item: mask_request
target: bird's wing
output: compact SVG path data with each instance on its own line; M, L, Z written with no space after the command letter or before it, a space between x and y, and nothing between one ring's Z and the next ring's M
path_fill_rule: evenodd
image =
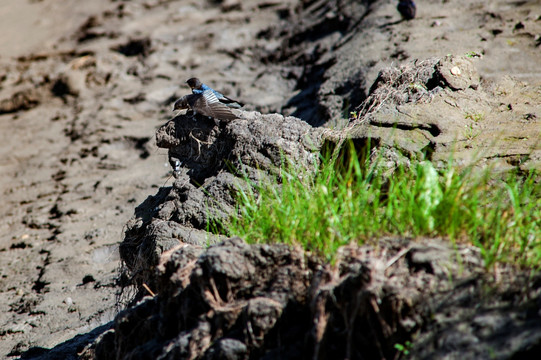
M192 106L195 111L203 115L223 120L231 120L237 118L228 107L221 103L216 96L211 90L206 90L201 95L196 98Z
M238 105L237 107L243 107L244 105L245 104L237 100L232 99L222 94L222 96L223 97L219 98L219 101L225 104Z
M230 108L223 104L221 102L209 104L209 109L210 107L213 114L212 116L217 119L222 120L232 120L237 118L237 116L232 112Z
M229 106L234 107L243 107L245 103L242 103L236 100L230 98L226 96L220 92L205 85L203 86L205 86L207 90L211 90L219 101Z
M219 103L219 100L214 91L215 90L209 89L211 90L206 90L202 92L202 97L207 104L215 103Z

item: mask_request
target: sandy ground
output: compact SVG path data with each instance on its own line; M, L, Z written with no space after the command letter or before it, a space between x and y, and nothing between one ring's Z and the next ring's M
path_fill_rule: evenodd
M156 129L171 117L171 100L189 92L183 81L196 75L230 95L248 103L247 110L278 111L298 92L286 76L254 60L250 48L260 32L280 20L280 12L294 7L295 1L225 1L220 5L200 1L178 0L66 2L62 0L0 2L0 171L0 314L0 354L16 356L32 347L49 348L110 321L116 313L116 278L119 265L118 248L124 226L138 204L168 181L171 171L164 151L156 148L153 137ZM359 43L359 58L371 65L366 82L372 82L381 66L413 59L476 51L485 54L477 66L485 80L508 75L536 84L541 84L540 64L541 6L538 1L515 3L504 1L430 1L420 4L416 20L401 24L393 1L380 1L372 12L376 35Z

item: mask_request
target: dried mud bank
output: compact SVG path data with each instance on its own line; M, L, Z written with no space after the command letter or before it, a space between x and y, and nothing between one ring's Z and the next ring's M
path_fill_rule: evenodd
M495 358L533 358L539 349L541 338L539 311L540 279L523 279L510 272L502 274L497 286L484 272L479 255L474 248L464 245L452 250L446 242L434 238L413 242L403 238L380 239L377 246L342 248L335 266L325 265L299 250L282 245L247 245L239 238L224 241L207 249L189 244L179 245L164 253L156 270L157 282L153 289L158 295L145 297L134 306L118 315L113 328L103 333L97 342L84 351L84 358L109 359L181 358L228 359L313 359L393 359L401 356L395 344L407 344L414 333L417 339L407 349L414 358L426 359L462 356L467 359L484 358L488 353L498 354Z
M472 260L449 282L441 277L437 265L448 261L449 250L415 250L407 239L393 239L377 248L345 249L337 268L330 268L305 254L278 246L248 248L236 239L218 244L209 254L224 252L262 272L252 276L218 268L198 244L223 240L207 234L209 204L221 204L212 216L225 216L234 208L235 169L243 169L255 181L279 165L281 151L310 166L321 148L351 138L359 149L369 144L385 151L388 167L427 156L442 164L453 153L461 165L475 160L498 170L539 168L539 88L505 77L507 75L539 85L539 6L536 2L424 1L415 20L401 23L393 1L282 1L102 0L73 4L60 0L13 2L12 18L0 22L0 29L19 23L15 36L2 44L19 42L17 48L0 54L1 189L5 205L0 211L0 315L0 352L14 358L69 359L91 356L137 358L136 347L170 354L155 344L170 344L180 352L218 357L256 358L285 351L279 346L290 337L287 349L324 358L334 354L396 357L395 344L417 334L411 351L417 358L444 357L482 358L486 353L501 358L527 358L539 350L538 280L510 270L485 278L473 249L461 248L459 254ZM183 80L196 75L229 95L249 104L236 121L226 124L178 118L160 129L156 140L169 154L155 148L152 133L170 117L171 101L189 91ZM145 284L158 295L124 312L114 323L118 270L118 242L136 203L135 217L128 222L120 253L136 282ZM167 318L179 315L162 305L187 306L199 319L173 324ZM295 288L288 293L286 280L269 278L263 271L279 271L283 265L294 275ZM178 175L172 186L164 186L170 173L167 157ZM189 262L206 266L215 275L200 275ZM135 320L138 315L147 320L150 333ZM409 283L416 280L439 283L425 287ZM237 289L235 283L255 290L250 294ZM276 324L291 324L292 336ZM253 278L275 286L257 284L247 285ZM220 309L219 304L233 304L235 309ZM213 295L193 295L210 288ZM429 249L434 239L418 244ZM137 337L130 339L129 328L136 329ZM101 341L84 351L102 333ZM204 299L200 308L189 302ZM385 264L384 279L378 258ZM351 117L351 110L364 118ZM357 108L368 97L365 108ZM232 150L236 156L222 156Z
M522 161L513 160L518 144L506 149L488 138L505 127L507 139L520 137L514 133L533 133L538 119L525 119L536 110L526 94L535 94L536 89L509 79L498 85L481 82L473 61L466 57L449 56L382 70L355 118L342 130L315 128L297 118L234 110L238 118L229 122L181 115L167 122L156 132L157 145L167 149L176 180L171 187L161 189L136 209L136 216L128 224L120 254L132 279L139 285L140 295L138 303L115 318L114 327L87 349L85 355L99 359L158 358L236 358L334 358L393 359L405 355L395 345L404 345L413 358L481 358L490 352L502 359L533 356L541 344L540 312L541 280L510 268L496 275L487 273L476 247L461 245L454 249L442 239L379 239L375 244L343 248L334 267L300 250L281 245L247 245L240 239L222 239L208 232L211 218L234 216L235 192L246 176L253 181L261 180L267 173L278 170L285 157L299 166L316 167L319 151L348 139L359 147L370 145L376 150L384 151L388 167L425 158L444 163L453 152L457 164L488 164L501 171L517 167L526 172L539 162L539 145L534 138L524 144ZM466 126L481 126L488 134L467 138L463 131ZM501 105L513 95L513 110ZM483 112L482 120L467 115Z

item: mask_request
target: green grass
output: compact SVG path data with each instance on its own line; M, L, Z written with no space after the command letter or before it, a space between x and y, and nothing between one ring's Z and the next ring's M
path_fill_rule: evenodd
M524 177L512 172L503 180L492 179L488 170L480 174L469 169L459 170L451 166L437 171L431 162L425 161L409 168L399 167L389 178L381 175L376 161L371 165L360 162L354 151L336 161L324 159L317 173L283 165L279 174L263 184L256 185L248 181L248 185L238 188L238 215L221 224L228 235L238 235L250 243L269 243L278 242L298 245L331 261L339 247L353 242L360 243L386 235L395 234L409 236L445 236L451 241L471 243L480 248L487 267L491 267L500 261L525 266L539 267L541 263L541 187L539 175L533 172Z
M476 122L479 122L484 120L485 116L483 113L481 113L467 112L465 115L465 119L469 119Z

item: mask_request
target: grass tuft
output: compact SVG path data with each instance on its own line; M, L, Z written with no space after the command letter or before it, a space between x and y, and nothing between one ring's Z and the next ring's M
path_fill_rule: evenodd
M354 150L350 150L349 155L335 160L324 158L318 171L302 170L290 165L283 165L278 175L258 185L251 183L238 189L238 215L222 225L228 235L240 236L250 243L268 243L279 242L298 245L331 261L339 247L353 242L360 243L385 235L396 234L407 236L445 236L451 241L469 242L480 248L487 268L502 262L538 268L541 263L541 186L538 173L532 172L525 177L512 172L504 180L494 180L488 171L480 174L469 169L459 170L451 166L439 171L427 160L409 168L398 167L391 177L382 176L376 163L361 163Z

